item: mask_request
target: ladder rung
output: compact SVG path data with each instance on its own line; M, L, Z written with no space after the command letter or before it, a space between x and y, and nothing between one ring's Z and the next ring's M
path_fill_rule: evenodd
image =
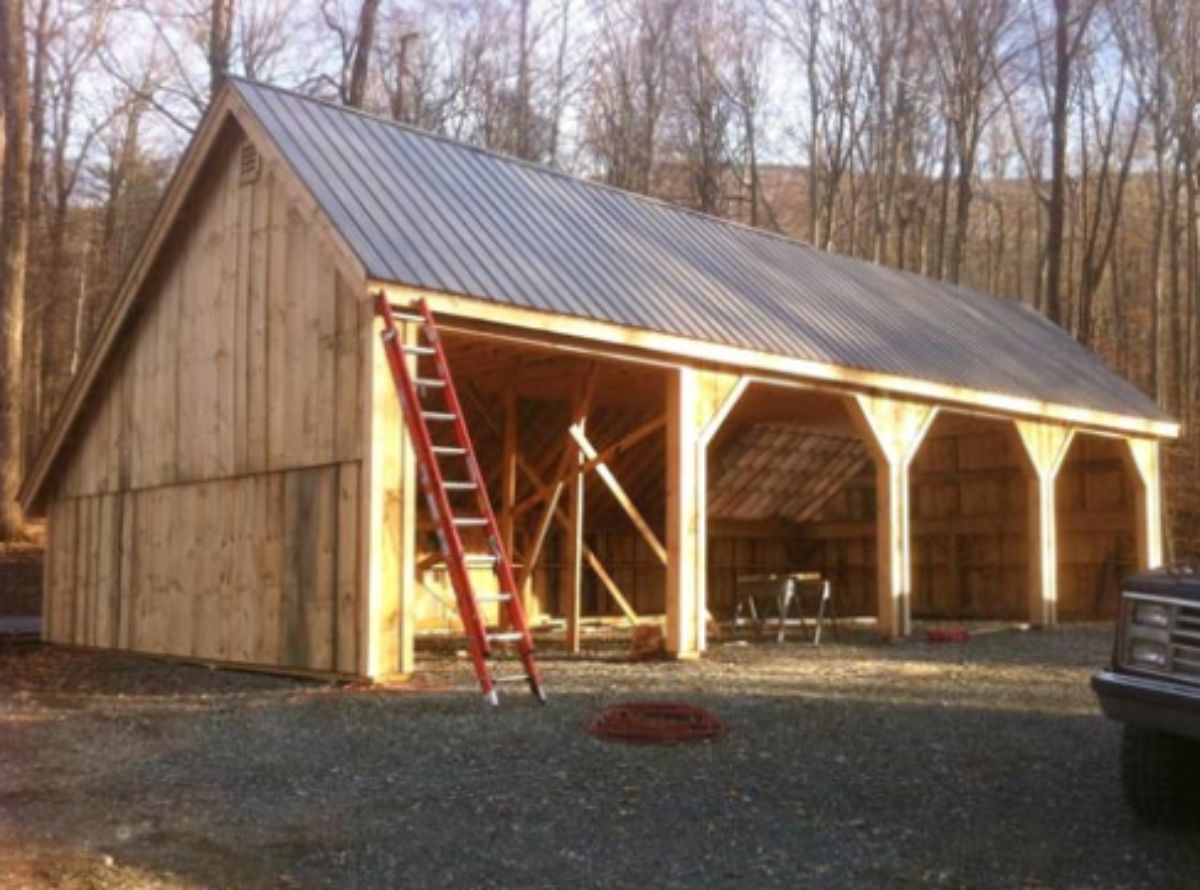
M440 446L436 445L431 448L435 454L442 455L464 455L467 453L465 448L454 446Z
M428 347L416 345L403 345L402 349L404 353L414 355L432 355L436 352L432 347Z
M491 679L494 684L526 682L530 679L526 674L518 674L516 675L495 676Z
M397 308L394 304L391 306L393 318L398 321L421 324L425 324L426 320L423 316L403 309Z
M453 491L470 490L475 490L477 487L476 483L467 481L449 481L447 482L443 482L443 488Z
M427 420L442 421L452 421L458 416L450 412L426 411L422 411L422 417Z
M445 388L445 381L440 379L430 378L421 378L417 377L414 382L418 388Z
M486 635L488 640L492 642L516 642L524 639L524 633L519 631L512 631L508 632L501 632L489 633Z
M506 593L498 593L494 594L481 594L475 596L476 601L482 603L490 603L507 602L511 600L512 596Z
M487 519L482 517L457 517L452 520L455 525L467 527L481 527L487 525Z
M464 554L464 561L468 563L483 564L490 564L494 563L498 560L494 555L488 554Z

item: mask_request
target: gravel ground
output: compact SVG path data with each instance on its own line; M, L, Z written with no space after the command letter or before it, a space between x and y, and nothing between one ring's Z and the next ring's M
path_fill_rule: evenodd
M800 643L724 643L702 662L630 664L617 643L588 659L544 658L553 703L541 709L524 696L511 696L498 711L484 711L469 688L469 669L451 654L431 655L420 694L358 691L106 656L28 650L0 655L0 888L131 888L744 887L1195 888L1200 870L1200 835L1140 828L1122 806L1116 775L1120 730L1099 716L1086 679L1108 650L1107 628L1078 626L1050 632L997 631L957 644L847 642L815 649ZM687 701L709 707L728 725L728 734L713 744L672 748L632 747L602 743L582 731L586 716L616 701L646 698Z

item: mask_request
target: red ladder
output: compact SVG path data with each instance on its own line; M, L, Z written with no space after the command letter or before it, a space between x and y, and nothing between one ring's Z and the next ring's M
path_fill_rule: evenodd
M498 705L497 683L527 682L532 693L544 704L545 696L511 561L505 550L471 440L435 321L424 299L407 308L391 304L381 290L376 296L375 313L383 319L382 341L400 401L402 413L414 447L418 472L455 594L458 610L467 638L469 651L486 703ZM511 676L495 676L489 666L493 643L516 643L524 673ZM499 586L496 591L477 595L471 581L469 566L491 564ZM460 533L462 529L484 529L491 553L466 554ZM485 623L479 607L480 603L499 603L508 630L491 630ZM455 495L473 495L475 513L457 516L452 502ZM424 343L403 343L397 321L415 325ZM441 461L465 465L466 479L445 479ZM435 443L430 424L452 431L452 441ZM422 397L441 395L441 404L432 407L422 402ZM422 376L420 370L422 359L433 364L429 376ZM415 372L411 374L406 356L415 356Z

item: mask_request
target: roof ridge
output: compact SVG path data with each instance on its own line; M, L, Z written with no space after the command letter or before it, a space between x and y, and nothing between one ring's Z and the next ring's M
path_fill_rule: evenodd
M778 231L756 227L737 220L715 215L661 198L580 176L546 164L528 160L388 118L384 115L345 105L332 100L303 93L296 90L230 73L227 80L283 94L305 102L325 106L335 111L356 116L412 134L476 153L531 170L540 174L549 175L590 188L614 193L638 202L695 217L706 222L722 225L752 234L771 238L802 249L856 261L865 265L892 268L861 258L822 250L804 240Z

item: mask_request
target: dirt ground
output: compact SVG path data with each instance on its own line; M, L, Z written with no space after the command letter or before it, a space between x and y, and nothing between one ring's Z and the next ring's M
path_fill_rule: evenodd
M1050 632L1003 631L978 635L966 644L877 644L864 638L822 646L726 641L700 662L630 664L621 643L593 646L590 658L572 659L547 650L544 662L552 702L543 708L517 693L492 712L481 707L465 663L449 652L427 656L417 690L365 691L118 656L23 647L0 653L0 888L131 888L746 887L1194 888L1200 871L1200 835L1141 828L1122 805L1116 775L1120 730L1099 716L1086 680L1109 648L1106 627L1078 626ZM714 743L672 749L603 743L584 732L586 718L607 704L632 699L678 700L711 708L729 732Z

